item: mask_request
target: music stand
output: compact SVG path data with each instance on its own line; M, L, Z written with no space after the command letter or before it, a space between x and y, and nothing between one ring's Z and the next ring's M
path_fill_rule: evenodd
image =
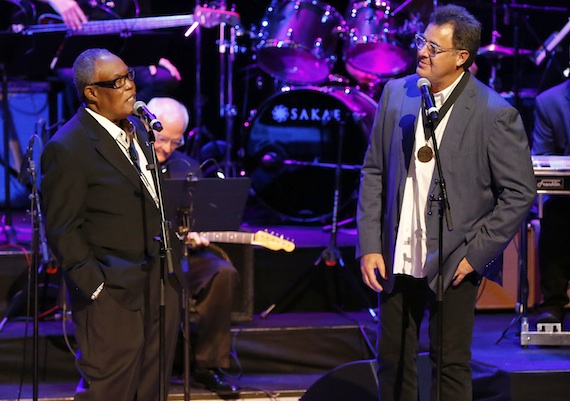
M165 204L165 210L167 217L171 222L184 230L200 232L201 231L237 231L241 225L251 184L250 178L244 177L222 179L216 178L203 178L194 180L178 179L168 179L164 180Z
M180 233L207 231L237 231L241 225L245 208L251 185L251 180L246 177L236 177L238 178L165 179L163 183L165 208L165 213L171 224L176 224L175 230ZM189 315L191 294L185 289L183 293L184 370L184 392L189 400L190 364L190 332Z

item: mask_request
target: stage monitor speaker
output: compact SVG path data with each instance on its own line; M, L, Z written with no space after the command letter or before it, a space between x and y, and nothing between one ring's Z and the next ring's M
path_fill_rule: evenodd
M514 309L518 300L519 276L519 249L520 243L519 238L520 236L518 232L503 253L503 286L484 278L480 286L476 308L480 310L503 309ZM539 223L536 219L529 224L527 232L528 240L527 254L528 298L527 304L530 309L540 302L541 295L539 288L538 258L537 251L539 228Z
M369 401L378 401L378 384L376 372L377 368L377 364L375 360L363 360L344 364L334 369L327 373L313 384L300 399L302 401L344 401L348 400Z
M375 359L356 361L344 364L332 370L324 375L311 386L300 399L300 401L344 401L348 400L369 401L378 401L378 384L377 373L378 365ZM419 353L417 360L418 381L419 395L419 401L429 401L430 397L431 377L431 366L428 353Z

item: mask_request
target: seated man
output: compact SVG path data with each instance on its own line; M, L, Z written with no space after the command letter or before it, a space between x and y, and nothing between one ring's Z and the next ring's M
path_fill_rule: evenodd
M238 273L232 264L208 250L209 240L191 232L195 245L189 254L187 262L183 266L191 296L195 302L195 312L197 316L197 334L193 349L194 356L192 377L195 383L199 383L208 389L219 393L237 391L236 387L229 384L225 379L221 370L230 367L230 322L233 299L238 278ZM184 137L189 121L188 111L181 103L171 98L152 98L147 106L163 124L163 130L155 134L155 151L163 173L168 178L183 178L191 174L201 177L200 164L177 149L184 145Z

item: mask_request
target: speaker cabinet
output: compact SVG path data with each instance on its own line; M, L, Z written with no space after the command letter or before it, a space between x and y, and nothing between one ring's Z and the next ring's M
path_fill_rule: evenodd
M502 309L515 309L518 299L518 293L520 282L519 256L520 242L520 233L517 233L503 253L503 286L484 278L480 286L476 308L481 310ZM527 228L527 261L528 295L527 306L530 308L537 304L541 298L539 283L537 247L538 243L539 221L533 221Z

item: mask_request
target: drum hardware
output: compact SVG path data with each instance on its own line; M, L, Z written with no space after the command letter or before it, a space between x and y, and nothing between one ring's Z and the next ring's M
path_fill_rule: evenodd
M269 152L262 156L261 160L261 164L266 167L271 168L275 168L284 165L294 166L313 167L332 169L340 168L342 170L354 171L358 171L361 169L361 165L355 165L342 163L340 164L330 163L326 163L318 162L317 160L313 161L304 161L287 159L283 159L278 156L276 152Z
M219 112L220 117L224 119L226 131L226 145L224 149L224 172L226 176L230 176L235 172L232 160L233 136L233 125L237 110L233 102L233 71L235 55L239 50L237 43L237 35L244 35L245 31L240 27L239 16L233 7L228 11L225 1L213 2L208 6L201 6L197 0L196 7L201 9L203 13L208 14L211 9L212 14L230 15L232 19L224 18L216 20L219 30L219 37L217 41L220 67L219 92L220 107ZM194 105L195 109L195 121L196 125L188 134L188 143L192 145L189 150L191 157L197 160L202 160L202 150L204 149L203 136L213 137L202 124L202 110L204 103L201 91L201 26L192 26L192 31L188 30L188 37L190 32L194 33L196 38L195 58L196 62L196 85Z
M500 92L501 89L497 81L497 72L500 68L500 59L507 53L498 43L498 39L502 36L497 30L497 10L496 0L493 0L492 17L492 39L490 45L480 48L477 54L488 58L491 60L491 71L488 86Z
M341 165L341 209L346 207L354 200L359 180L359 169L368 143L368 139L377 103L365 94L351 88L333 86L321 88L313 87L287 88L269 98L245 124L244 167L252 181L252 189L258 199L270 210L283 219L302 223L321 222L331 216L331 206L321 200L333 197L334 169L337 165L336 155L339 137L337 121L345 117L346 133L343 139L343 159Z
M333 204L330 244L323 250L311 268L279 296L277 301L273 303L265 310L260 315L261 318L266 318L271 311L275 309L277 305L294 291L299 285L307 282L309 278L314 278L317 271L315 267L320 266L323 262L325 267L341 269L348 274L348 280L353 290L360 295L367 310L375 322L378 322L376 313L366 297L362 288L357 283L355 278L351 273L346 271L341 252L337 245L337 239L338 215L340 203L341 171L343 163L343 150L345 126L345 121L354 117L350 111L339 117L336 123L338 126L338 145L334 179ZM342 299L341 304L336 306L336 310L342 310ZM339 288L339 282L335 287Z

